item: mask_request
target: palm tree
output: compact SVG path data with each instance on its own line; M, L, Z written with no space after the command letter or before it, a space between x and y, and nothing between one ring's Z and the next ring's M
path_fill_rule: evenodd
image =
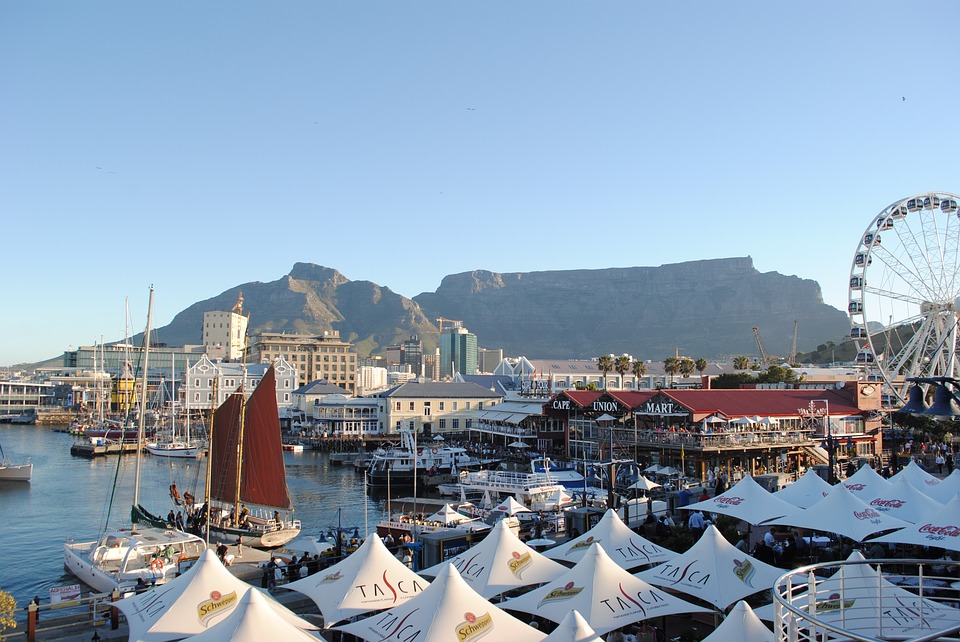
M746 356L740 355L733 358L733 365L735 369L740 370L745 370L750 369L750 359Z
M612 355L603 355L599 357L598 356L597 365L598 370L602 371L604 380L604 390L606 390L607 382L607 376L610 371L614 369L614 360Z
M639 389L640 385L640 379L645 375L647 371L647 367L645 362L641 360L634 360L631 365L631 373L635 376L636 380L636 388Z
M669 357L664 360L664 369L670 378L670 386L673 387L673 378L680 370L680 360L676 357Z
M701 377L702 377L704 372L708 368L708 363L706 359L702 358L698 358L695 362L695 366Z
M686 357L682 357L679 361L679 368L681 373L685 377L687 377L693 373L695 369L695 363L693 359Z
M625 355L622 355L615 358L614 363L614 370L620 375L620 389L624 388L624 384L623 379L626 372L630 370L631 364L631 360L629 356Z

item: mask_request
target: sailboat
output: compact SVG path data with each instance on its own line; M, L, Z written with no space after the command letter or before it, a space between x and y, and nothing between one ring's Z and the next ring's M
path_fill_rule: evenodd
M20 481L29 482L32 477L32 470L33 466L32 462L17 462L7 459L0 444L0 482L5 481Z
M197 458L203 450L201 441L191 438L189 409L185 408L183 416L183 433L178 435L176 404L171 402L170 412L171 426L169 437L146 443L145 450L152 455L162 457ZM175 386L176 376L172 376L171 388ZM189 386L189 377L185 385ZM188 398L189 391L188 389L185 398ZM171 393L171 399L175 396Z
M301 530L301 523L290 515L293 509L286 483L276 391L275 369L271 365L247 401L242 388L229 395L215 411L211 422L206 505L193 507L209 539L234 545L239 539L245 545L257 548L274 548L282 546L297 537ZM133 507L133 520L159 526L166 523L162 518L152 515L139 504Z

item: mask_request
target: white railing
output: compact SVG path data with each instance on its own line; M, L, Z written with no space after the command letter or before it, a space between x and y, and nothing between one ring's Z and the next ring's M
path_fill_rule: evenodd
M779 642L820 642L829 638L839 638L861 642L895 639L910 642L924 642L941 638L956 640L960 625L960 562L944 559L929 560L911 559L877 559L827 562L800 567L780 577L772 589L775 610L774 633Z

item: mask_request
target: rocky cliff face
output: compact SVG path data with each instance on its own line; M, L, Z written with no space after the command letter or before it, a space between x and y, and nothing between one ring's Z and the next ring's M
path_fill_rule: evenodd
M371 354L418 333L428 351L436 345L439 331L431 321L440 317L461 320L484 347L503 347L507 354L544 358L588 358L607 353L628 353L638 358L661 360L678 350L686 356L713 358L739 354L758 354L752 329L757 326L769 354L788 355L796 319L798 323L798 349L802 351L830 339L845 337L849 327L846 314L823 303L818 283L791 276L756 271L750 258L732 258L649 267L502 274L479 270L445 277L435 293L422 293L412 301L369 281L350 281L334 269L298 262L287 276L271 283L255 282L241 285L185 309L167 326L158 330L159 339L171 345L200 344L203 311L231 309L242 290L245 310L251 311L251 334L261 330L314 334L336 329L363 354Z
M482 271L446 276L437 291L414 297L430 318L441 316L461 320L483 346L502 347L507 353L543 357L591 357L608 353L660 360L680 350L683 355L711 357L758 353L752 328L757 326L768 354L788 355L792 342L794 319L798 322L798 349L844 336L850 327L845 313L824 304L818 283L776 273L758 273L750 258L732 258L647 267L500 274Z

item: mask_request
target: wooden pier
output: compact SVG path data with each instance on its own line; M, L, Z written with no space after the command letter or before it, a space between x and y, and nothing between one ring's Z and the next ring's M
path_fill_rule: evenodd
M95 443L89 441L76 443L71 446L71 455L89 458L114 454L135 453L137 450L137 444L130 442L119 443L106 440L102 440Z

